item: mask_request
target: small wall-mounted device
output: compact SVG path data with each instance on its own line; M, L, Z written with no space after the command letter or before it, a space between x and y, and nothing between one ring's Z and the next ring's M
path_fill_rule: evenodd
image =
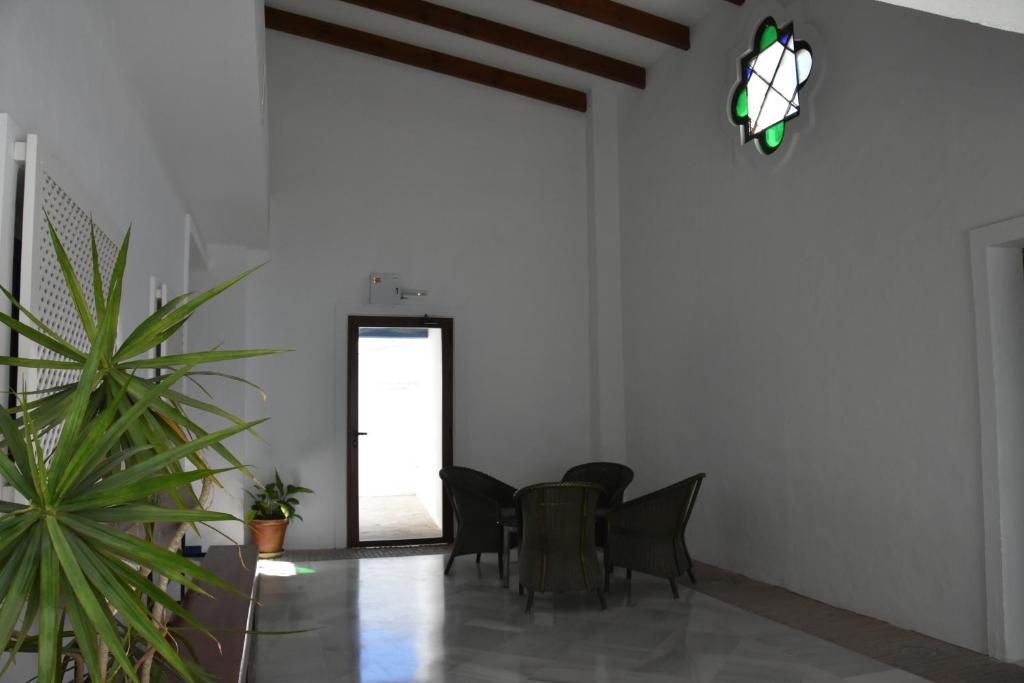
M369 304L398 304L401 300L401 294L400 279L398 273L370 273Z
M399 274L375 272L370 274L369 304L395 305L406 299L420 299L428 296L428 290L422 289L402 288Z

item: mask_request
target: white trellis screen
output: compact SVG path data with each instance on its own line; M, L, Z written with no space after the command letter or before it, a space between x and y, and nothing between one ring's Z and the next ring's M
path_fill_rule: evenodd
M91 313L95 315L92 286L90 233L94 224L103 284L107 286L116 259L117 245L109 232L112 226L83 199L84 195L52 160L39 153L38 137L30 134L25 144L23 209L22 213L19 300L46 324L77 348L88 352L89 343L56 258L48 228L47 217L54 227L82 285ZM74 380L76 371L53 369L22 369L19 373L19 391L36 392L58 387ZM18 355L27 358L59 359L58 355L22 337L18 343ZM48 450L55 445L60 430L54 430L43 439L43 446Z

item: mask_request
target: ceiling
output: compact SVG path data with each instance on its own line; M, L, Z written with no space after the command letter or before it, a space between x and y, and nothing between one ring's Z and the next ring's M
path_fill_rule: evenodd
M1024 33L1024 0L879 0L879 1L902 6L1009 31Z
M340 0L268 0L270 6L398 40L585 91L601 84L615 86L614 82L577 70L428 26L353 5ZM431 2L522 29L641 66L650 67L667 52L676 48L530 0L430 0ZM736 9L724 0L628 0L625 4L677 22L692 26L714 8Z
M126 64L131 85L169 173L205 241L258 247L266 245L268 208L268 150L265 92L265 37L262 0L107 0L102 4ZM270 0L272 6L400 40L586 91L601 84L620 88L617 83L539 59L336 0ZM440 4L644 66L652 65L672 47L529 0L433 0ZM725 0L625 0L632 6L691 26L716 6L731 7Z
M206 242L260 246L266 245L269 195L263 0L105 0L103 6L128 66L129 78L168 171ZM268 5L586 91L598 87L629 88L584 72L338 0L269 0ZM674 48L531 0L431 0L439 4L645 67L653 65ZM886 2L1024 33L1024 0L880 0ZM735 11L736 7L725 0L620 0L633 7L694 27L712 10Z

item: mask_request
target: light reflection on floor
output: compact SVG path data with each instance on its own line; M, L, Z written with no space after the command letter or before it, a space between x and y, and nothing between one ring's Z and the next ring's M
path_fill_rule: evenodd
M359 640L359 682L364 683L403 683L407 681L422 680L428 675L429 662L441 650L441 627L444 614L435 607L443 601L444 583L429 575L418 580L374 571L380 564L359 562L358 620Z
M290 635L256 637L249 683L403 683L407 681L458 683L497 681L597 681L613 683L737 683L741 682L860 683L919 683L923 680L842 648L684 588L680 600L672 600L667 582L637 575L628 598L623 577L614 582L608 611L601 612L592 596L569 594L560 596L538 595L533 615L523 614L521 599L514 590L500 588L494 557L477 566L471 557L459 558L450 577L443 577L443 555L315 562L261 564L257 630L303 630Z
M316 570L309 567L301 566L296 566L293 562L279 560L267 559L260 559L257 565L257 574L261 576L268 576L281 577L294 576L298 574L314 574Z

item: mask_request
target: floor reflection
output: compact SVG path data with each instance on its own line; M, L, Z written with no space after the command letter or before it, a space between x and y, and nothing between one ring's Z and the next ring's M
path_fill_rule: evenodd
M388 565L389 560L364 563L358 560L355 572L358 588L356 600L358 617L355 623L359 636L358 661L359 683L401 683L418 680L429 680L430 668L443 650L441 639L444 612L436 608L443 603L443 575L433 572L431 558L400 558L427 561L407 563L403 569Z
M264 631L297 630L295 634L257 636L248 680L252 683L395 683L413 681L456 683L499 681L591 681L633 683L722 683L785 681L827 683L916 683L924 680L698 593L683 589L680 600L673 600L666 582L637 575L629 592L621 575L614 580L608 611L602 612L590 595L537 596L533 614L525 615L516 590L501 589L493 556L476 565L471 556L457 559L451 576L443 577L444 555L423 556L296 563L292 572L281 563L261 572L256 628Z

